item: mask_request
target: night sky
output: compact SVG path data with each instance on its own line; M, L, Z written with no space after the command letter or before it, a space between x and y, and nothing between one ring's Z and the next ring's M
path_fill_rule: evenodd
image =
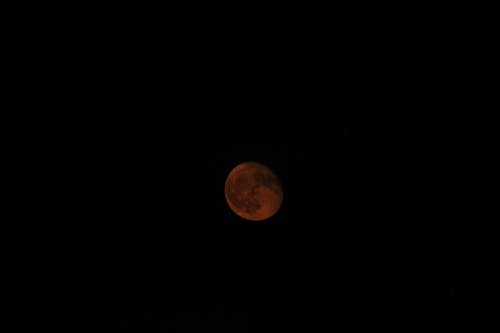
M451 118L423 117L420 111L444 109L461 94L443 80L456 78L451 62L444 56L428 57L397 29L371 29L346 21L334 25L335 36L299 33L302 29L254 40L252 30L217 39L218 34L187 27L167 40L158 26L155 34L134 34L136 28L108 35L100 30L90 47L77 51L79 62L66 57L68 70L61 70L55 108L67 110L61 115L37 115L50 126L39 129L47 140L29 142L38 153L31 164L39 166L36 177L46 185L38 186L41 196L56 208L48 223L37 227L49 236L42 247L53 248L54 256L39 255L51 282L65 291L60 307L66 307L71 329L78 325L128 332L290 332L357 331L369 328L444 328L462 323L466 301L475 293L467 277L477 262L469 249L472 208L463 200L463 190L470 185L461 175L468 161L464 156L475 149L468 141L448 133ZM257 222L242 220L229 209L224 197L224 183L229 172L241 162L256 161L271 167L281 180L285 197L280 211L270 219ZM42 105L51 95L43 93L35 100ZM433 51L443 44L429 39ZM78 89L66 83L78 77ZM380 38L395 30L393 38Z

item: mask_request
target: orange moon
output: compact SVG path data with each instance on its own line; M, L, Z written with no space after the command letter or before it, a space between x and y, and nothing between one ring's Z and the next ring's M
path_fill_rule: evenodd
M228 204L232 211L241 217L248 220L257 221L268 219L272 216L280 209L283 199L283 192L280 180L270 168L262 164L255 162L245 162L236 166L229 174L225 183L225 196Z

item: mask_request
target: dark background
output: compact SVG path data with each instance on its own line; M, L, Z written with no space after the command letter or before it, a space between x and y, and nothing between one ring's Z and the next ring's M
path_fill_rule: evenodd
M465 108L475 102L470 91L464 93L461 79L467 74L449 49L455 40L445 29L427 33L414 24L402 29L405 16L391 24L355 10L349 19L339 14L334 19L312 20L312 24L253 29L251 24L236 30L226 24L194 25L144 18L119 24L105 16L98 28L63 29L56 24L57 38L52 33L32 31L36 65L27 51L26 66L36 93L22 99L51 111L25 118L25 125L37 128L38 138L30 143L38 191L32 197L43 199L35 212L49 215L48 222L35 228L35 233L47 235L40 248L52 250L33 255L42 263L38 272L62 293L52 319L70 318L68 327L85 326L127 331L206 332L318 331L342 327L354 331L370 327L396 328L461 325L467 321L468 300L477 294L468 279L478 263L471 250L475 235L469 228L474 211L463 195L473 182L462 177L476 149L455 124L456 116L437 116L437 111ZM234 166L249 159L269 165L280 176L284 189L284 205L276 215L265 222L246 222L231 212L224 199L224 180ZM40 281L39 289L53 291Z

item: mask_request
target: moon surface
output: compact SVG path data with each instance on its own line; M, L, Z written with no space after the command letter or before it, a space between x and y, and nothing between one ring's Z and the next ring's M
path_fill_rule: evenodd
M236 166L229 174L225 183L225 194L227 202L232 211L241 217L248 220L257 221L267 219L274 215L280 209L283 199L283 192L280 180L270 168L258 162L245 162Z

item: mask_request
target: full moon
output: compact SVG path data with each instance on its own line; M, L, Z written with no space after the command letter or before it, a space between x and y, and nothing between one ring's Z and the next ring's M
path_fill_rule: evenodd
M232 211L241 217L248 220L257 221L263 220L271 217L280 209L283 198L283 193L281 184L279 179L273 171L268 167L262 164L255 162L245 162L236 166L229 174L225 183L225 196L228 204Z

